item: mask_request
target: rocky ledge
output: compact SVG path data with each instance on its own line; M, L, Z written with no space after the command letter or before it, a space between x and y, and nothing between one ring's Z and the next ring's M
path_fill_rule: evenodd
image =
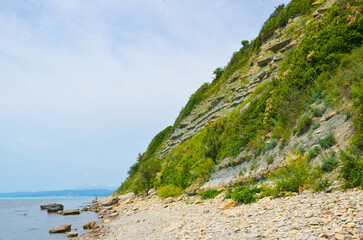
M80 239L216 239L354 239L363 240L363 190L340 191L313 193L306 191L299 195L295 195L283 198L272 199L268 197L264 198L253 204L236 206L232 200L223 200L224 193L211 200L202 200L197 196L192 197L184 196L162 200L155 196L143 197L137 197L114 205L113 210L120 214L111 221L108 217L105 221L105 227L100 231L90 235L81 237Z

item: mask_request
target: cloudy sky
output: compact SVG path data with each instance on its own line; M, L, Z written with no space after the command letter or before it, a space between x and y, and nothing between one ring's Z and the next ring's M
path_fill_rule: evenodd
M172 125L180 110L190 96L202 83L212 81L213 69L226 65L233 52L239 49L241 40L250 40L257 36L261 26L277 5L289 2L286 0L86 0L0 0L0 192L51 190L104 187L116 189L127 176L127 171L134 162L138 153L144 151L153 137L168 125Z

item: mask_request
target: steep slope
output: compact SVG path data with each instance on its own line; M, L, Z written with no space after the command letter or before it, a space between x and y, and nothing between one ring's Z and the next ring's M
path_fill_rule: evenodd
M203 189L238 185L251 180L255 181L266 178L268 174L285 165L292 156L303 156L312 165L319 165L328 159L337 159L339 149L346 149L349 144L358 154L359 160L362 149L362 53L362 39L363 19L361 15L362 2L355 0L319 0L315 2L311 0L293 0L286 6L279 6L262 27L259 37L250 42L242 40L242 48L234 54L225 68L218 68L215 72L216 76L212 83L202 85L191 97L189 101L181 111L173 126L168 127L154 138L146 151L130 169L128 178L116 192L123 193L132 191L137 192L154 187L166 189L176 195L183 190L192 194Z

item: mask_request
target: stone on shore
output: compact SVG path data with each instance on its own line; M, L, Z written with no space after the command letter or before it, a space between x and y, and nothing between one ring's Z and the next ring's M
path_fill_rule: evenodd
M95 221L91 221L89 222L84 225L83 224L83 229L85 229L89 230L98 228L98 227Z
M148 195L151 196L156 195L157 191L153 188L148 191Z
M60 227L53 228L49 230L49 233L61 233L70 232L71 230L71 224L65 224L67 225L58 226Z
M126 201L130 199L134 199L136 197L134 192L132 192L122 195L118 196L119 201L124 202L122 201Z
M64 215L78 215L80 214L80 210L76 209L77 210L72 210L58 211L57 214Z
M114 205L118 203L119 199L118 197L107 197L109 198L100 199L98 200L100 204L100 205L105 206L110 206Z
M69 232L68 234L67 232L67 237L70 238L77 237L78 236L78 232Z

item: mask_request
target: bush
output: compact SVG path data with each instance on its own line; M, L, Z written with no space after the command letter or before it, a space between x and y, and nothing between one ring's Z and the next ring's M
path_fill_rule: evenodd
M232 189L228 189L227 191L226 198L230 198L234 200L234 201L238 203L242 203L246 204L251 203L256 201L256 197L255 194L261 192L262 189L254 186L241 186Z
M273 155L266 155L266 161L268 165L272 164L274 161L275 157L274 153Z
M343 187L346 188L359 187L363 188L363 159L361 155L360 156L360 152L355 156L343 151L340 151L339 157L341 162L340 175L344 180Z
M214 198L219 195L222 191L223 190L210 189L208 190L207 190L198 194L201 198L201 199L205 200L206 199L210 199Z
M310 148L307 153L307 160L310 161L315 158L315 157L319 155L320 151L320 148L317 146L313 147L315 148Z
M256 169L259 165L258 161L260 160L258 158L254 158L256 159L253 159L250 166L250 170L252 171Z
M334 155L335 154L331 154L330 156L324 159L323 159L322 163L321 168L324 172L330 172L334 170L338 165L339 161L337 159Z
M298 120L298 122L296 127L296 131L298 135L304 134L309 128L312 123L312 121L311 117L307 114L303 116Z
M315 186L314 189L315 192L322 191L326 189L331 186L331 183L329 179L325 178L323 178L319 179L319 180Z
M293 159L288 159L286 166L283 166L270 175L269 179L276 184L273 190L275 196L277 196L284 192L299 192L299 188L305 186L309 183L310 167L306 158L302 156L298 156L297 158Z
M312 112L314 117L321 117L324 113L326 109L327 108L314 108L310 111Z
M266 143L264 147L266 151L268 151L276 147L277 145L277 141L276 139L272 139L269 143Z
M335 144L336 144L336 140L333 134L329 134L329 135L322 139L319 139L319 143L320 145L323 149L327 149L331 147Z
M131 176L133 175L138 171L139 167L139 162L135 162L131 167L130 165L130 168L127 173Z
M160 198L164 198L173 197L181 195L181 194L183 190L181 187L176 186L172 184L168 184L170 185L166 185L159 188L157 194Z

